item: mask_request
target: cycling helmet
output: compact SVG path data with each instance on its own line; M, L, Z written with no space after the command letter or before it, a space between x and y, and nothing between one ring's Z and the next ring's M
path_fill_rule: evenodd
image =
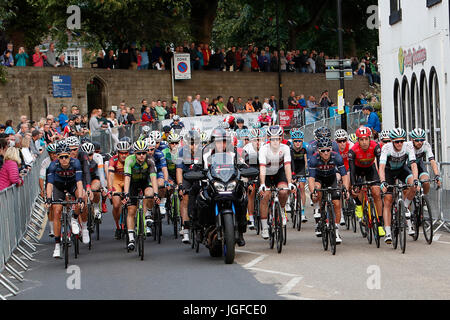
M80 140L80 143L83 144L87 142L91 142L92 141L88 138L90 137L84 136L86 137L82 137Z
M241 138L249 138L249 135L250 133L248 129L244 129L240 131L239 136Z
M290 133L291 137L294 141L295 138L295 140L300 139L304 139L304 133L297 128L298 129L292 129Z
M87 142L81 145L81 150L87 154L90 155L88 154L93 154L95 150L95 148L93 144L89 142Z
M355 135L356 133L357 138L370 137L372 133L371 129L367 127L361 127L357 129Z
M207 132L204 131L200 133L200 139L202 143L208 143L209 139Z
M166 125L166 126L163 127L163 132L165 133L169 133L171 131L171 127Z
M389 139L390 141L390 135L389 137L390 130L382 130L380 134L380 140L387 140Z
M56 143L52 143L48 145L47 148L47 152L52 153L58 152L57 151L57 145Z
M66 138L66 144L70 147L79 147L80 143L79 139L77 137L73 136Z
M339 130L336 130L335 135L335 140L339 140L348 139L348 134L345 130L341 129L337 129Z
M133 145L133 148L135 152L142 151L148 151L149 146L148 145L147 139L143 139L145 140L140 140L136 141Z
M236 123L244 123L245 122L243 118L237 118L236 121Z
M180 120L180 116L178 115L174 115L172 119L174 120L172 121L179 121Z
M259 129L252 129L249 133L249 138L251 139L255 139L259 137L260 131Z
M257 123L254 123L252 127L255 129L259 129L261 127L261 123L259 122L255 122Z
M405 139L406 137L406 131L404 129L400 128L395 128L390 131L389 136L392 139L398 139L402 138Z
M149 136L146 140L147 144L149 148L152 147L156 147L157 142L154 138L150 137Z
M267 135L270 137L281 137L283 133L283 128L280 126L272 126L268 128Z
M167 139L169 143L178 142L180 142L181 139L180 135L179 135L175 133L170 133Z
M143 125L142 132L142 133L147 134L151 131L151 128L149 126L145 125L144 127Z
M413 140L418 139L425 139L426 135L426 133L423 129L419 128L415 128L417 129L412 130L409 135Z
M235 117L231 115L227 116L224 120L224 122L227 122L230 126L235 123Z
M332 146L332 140L330 138L326 137L319 139L317 145L317 149L327 148L331 148Z
M116 150L124 152L125 151L129 151L129 150L131 146L129 142L127 141L119 141L116 146Z
M259 129L259 138L266 138L267 134L267 128L265 127L261 127L263 128Z
M350 141L354 143L358 142L357 141L357 137L355 133L351 134L349 136Z
M324 137L332 139L331 138L331 131L328 127L322 126L315 130L314 134L317 140Z
M268 113L267 109L263 108L261 111L261 116L263 114L267 114Z
M58 145L56 149L56 151L58 155L63 154L70 154L70 150L71 151L68 145L64 143L63 143L59 145Z
M157 131L153 131L150 133L150 137L152 137L156 142L160 142L162 139L161 132Z

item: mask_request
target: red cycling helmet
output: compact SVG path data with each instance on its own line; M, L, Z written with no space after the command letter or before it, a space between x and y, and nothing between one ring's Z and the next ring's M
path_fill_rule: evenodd
M362 127L356 130L356 135L358 138L369 137L372 135L372 132L370 128L366 127Z
M235 121L235 117L230 115L231 116L227 116L224 120L224 122L228 122L230 125L231 126Z

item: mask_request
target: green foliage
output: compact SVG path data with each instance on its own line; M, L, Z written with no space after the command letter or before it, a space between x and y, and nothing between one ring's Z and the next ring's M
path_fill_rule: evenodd
M6 84L8 80L7 79L7 75L8 75L7 71L7 67L3 66L0 66L0 83L5 84Z

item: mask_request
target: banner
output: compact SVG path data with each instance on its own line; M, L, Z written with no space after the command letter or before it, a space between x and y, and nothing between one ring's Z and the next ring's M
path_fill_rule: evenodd
M53 93L53 97L57 98L72 97L71 77L70 76L60 75L53 75L52 77Z
M302 111L299 109L294 110L290 109L286 110L279 110L278 113L279 119L279 123L284 129L288 129L296 127L300 127L302 124Z
M229 114L225 115L213 115L193 117L182 117L181 120L187 130L198 129L205 131L209 133L215 128L219 126ZM234 119L240 118L244 119L244 125L251 129L257 122L258 117L260 113L236 113L232 115L236 118ZM173 120L168 119L162 121L162 127L166 126L170 126Z
M345 90L342 89L338 90L338 114L342 115L343 114L345 113L345 108L344 110L345 105L344 96L344 91Z
M190 54L184 54L175 53L174 56L174 74L175 80L182 80L191 79L191 71Z

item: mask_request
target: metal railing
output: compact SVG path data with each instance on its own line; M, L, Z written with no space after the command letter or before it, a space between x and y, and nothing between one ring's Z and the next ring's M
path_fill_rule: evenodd
M440 163L439 166L440 172L442 179L442 185L441 189L437 190L435 188L431 188L428 196L433 210L433 217L435 229L435 233L443 228L449 232L450 232L450 163ZM428 172L432 174L431 166L428 163Z
M0 191L0 284L9 290L14 295L18 293L18 288L1 273L6 270L19 281L23 281L23 276L11 265L14 263L25 271L28 267L15 252L17 251L21 255L29 260L33 260L31 254L23 248L23 243L33 251L37 250L29 240L31 239L36 241L41 227L44 220L45 213L36 209L37 202L36 201L39 195L39 171L42 161L46 156L46 152L36 159L27 175L23 179L23 186L18 187L14 185ZM0 295L0 300L5 298Z

